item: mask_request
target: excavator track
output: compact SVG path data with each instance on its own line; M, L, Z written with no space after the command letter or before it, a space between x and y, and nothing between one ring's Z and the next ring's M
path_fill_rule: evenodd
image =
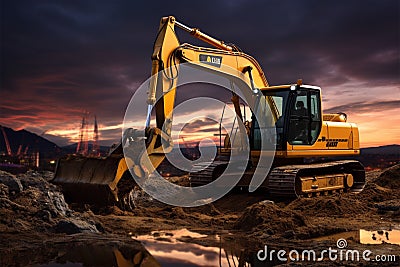
M326 195L333 192L342 192L344 191L358 193L364 188L365 182L365 171L363 166L358 161L350 160L343 160L324 163L301 165L280 166L273 169L268 176L268 189L271 196L280 197L293 198L306 196L307 197L317 196L321 194Z
M197 186L201 186L212 182L215 178L219 176L221 170L223 171L228 163L229 162L223 161L216 161L212 162L204 162L193 165L192 169L189 175L190 181L190 185L194 187Z
M342 160L323 163L319 163L299 165L289 165L276 167L270 171L266 185L270 196L277 197L293 198L318 196L322 194L325 195L335 192L351 192L358 193L364 188L365 182L365 172L364 168L358 161L352 160ZM228 162L224 161L215 161L213 162L206 162L194 165L189 175L191 186L199 186L207 184L215 180L224 170Z

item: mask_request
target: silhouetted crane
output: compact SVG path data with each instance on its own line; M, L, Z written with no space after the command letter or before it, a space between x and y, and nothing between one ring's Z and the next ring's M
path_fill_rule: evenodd
M11 148L9 142L9 141L5 132L4 127L0 125L0 127L2 131L5 142L6 147L7 151L7 155L10 156L12 156L12 153Z

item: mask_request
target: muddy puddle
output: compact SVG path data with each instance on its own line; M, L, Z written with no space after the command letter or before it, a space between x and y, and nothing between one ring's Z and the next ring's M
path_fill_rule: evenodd
M201 245L201 243L207 239L207 243L212 243L219 244L221 241L221 235L211 235L202 234L184 229L178 229L180 230L164 231L154 231L149 235L143 235L132 238L142 242L147 251L163 266L246 266L244 261L240 259L240 254L235 255L237 251L228 250L221 246L209 246Z
M129 267L135 266L154 267L162 266L139 244L135 244L121 243L116 241L115 243L99 242L86 242L77 244L72 243L64 243L48 244L35 250L13 251L6 255L2 255L1 262L1 266L23 266L46 267L74 267L83 266L104 267L108 266Z
M363 244L386 244L384 243L400 245L400 230L385 230L369 231L361 229L359 233L360 239L360 243Z
M63 266L67 267L90 266L98 267L103 266L116 266L120 267L139 266L160 266L153 257L144 251L134 249L127 247L120 247L120 248L109 246L90 246L85 245L74 248L62 255L56 256L58 257L46 263L34 265L36 267L56 267Z
M327 240L332 241L336 241L340 239L354 240L361 244L370 244L374 245L381 244L391 244L400 245L400 230L395 229L371 231L367 230L361 229L357 231L342 232L326 236L319 237L312 240L323 241Z
M242 247L242 245L233 233L224 232L219 234L208 235L183 229L169 231L154 231L148 235L132 236L133 239L140 241L149 253L163 266L183 266L187 267L198 266L234 266L238 267L255 266L273 266L282 263L273 259L268 262L260 262L257 258L256 251L250 251Z

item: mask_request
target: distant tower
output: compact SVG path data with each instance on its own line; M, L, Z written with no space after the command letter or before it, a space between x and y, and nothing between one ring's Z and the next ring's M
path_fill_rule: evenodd
M87 155L88 155L88 112L84 112L86 113L82 116L82 121L80 130L79 135L79 141L76 150L76 154Z
M79 137L79 141L77 145L76 152L77 155L78 153L79 155L80 151L83 141L83 136L85 124L85 118L83 115L82 119L81 128L80 127Z
M7 151L7 155L10 156L12 156L12 152L10 146L9 141L7 137L6 133L3 127L0 124L0 127L2 131L5 142L6 147Z
M86 113L85 123L84 136L84 148L82 154L86 156L88 155L88 150L89 152L88 146L89 142L88 138L89 140L88 123L88 113Z
M22 146L22 144L20 144L17 151L17 156L21 156Z
M93 156L98 157L100 156L99 141L99 134L98 130L97 117L95 116L94 126L94 130L93 145L92 152Z

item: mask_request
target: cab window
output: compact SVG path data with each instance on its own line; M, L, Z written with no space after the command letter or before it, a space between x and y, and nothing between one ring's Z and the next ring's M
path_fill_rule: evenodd
M289 144L294 145L310 145L314 143L318 137L321 127L321 119L320 98L318 90L313 90L301 89L294 92L293 99L291 104L290 111L288 140Z

